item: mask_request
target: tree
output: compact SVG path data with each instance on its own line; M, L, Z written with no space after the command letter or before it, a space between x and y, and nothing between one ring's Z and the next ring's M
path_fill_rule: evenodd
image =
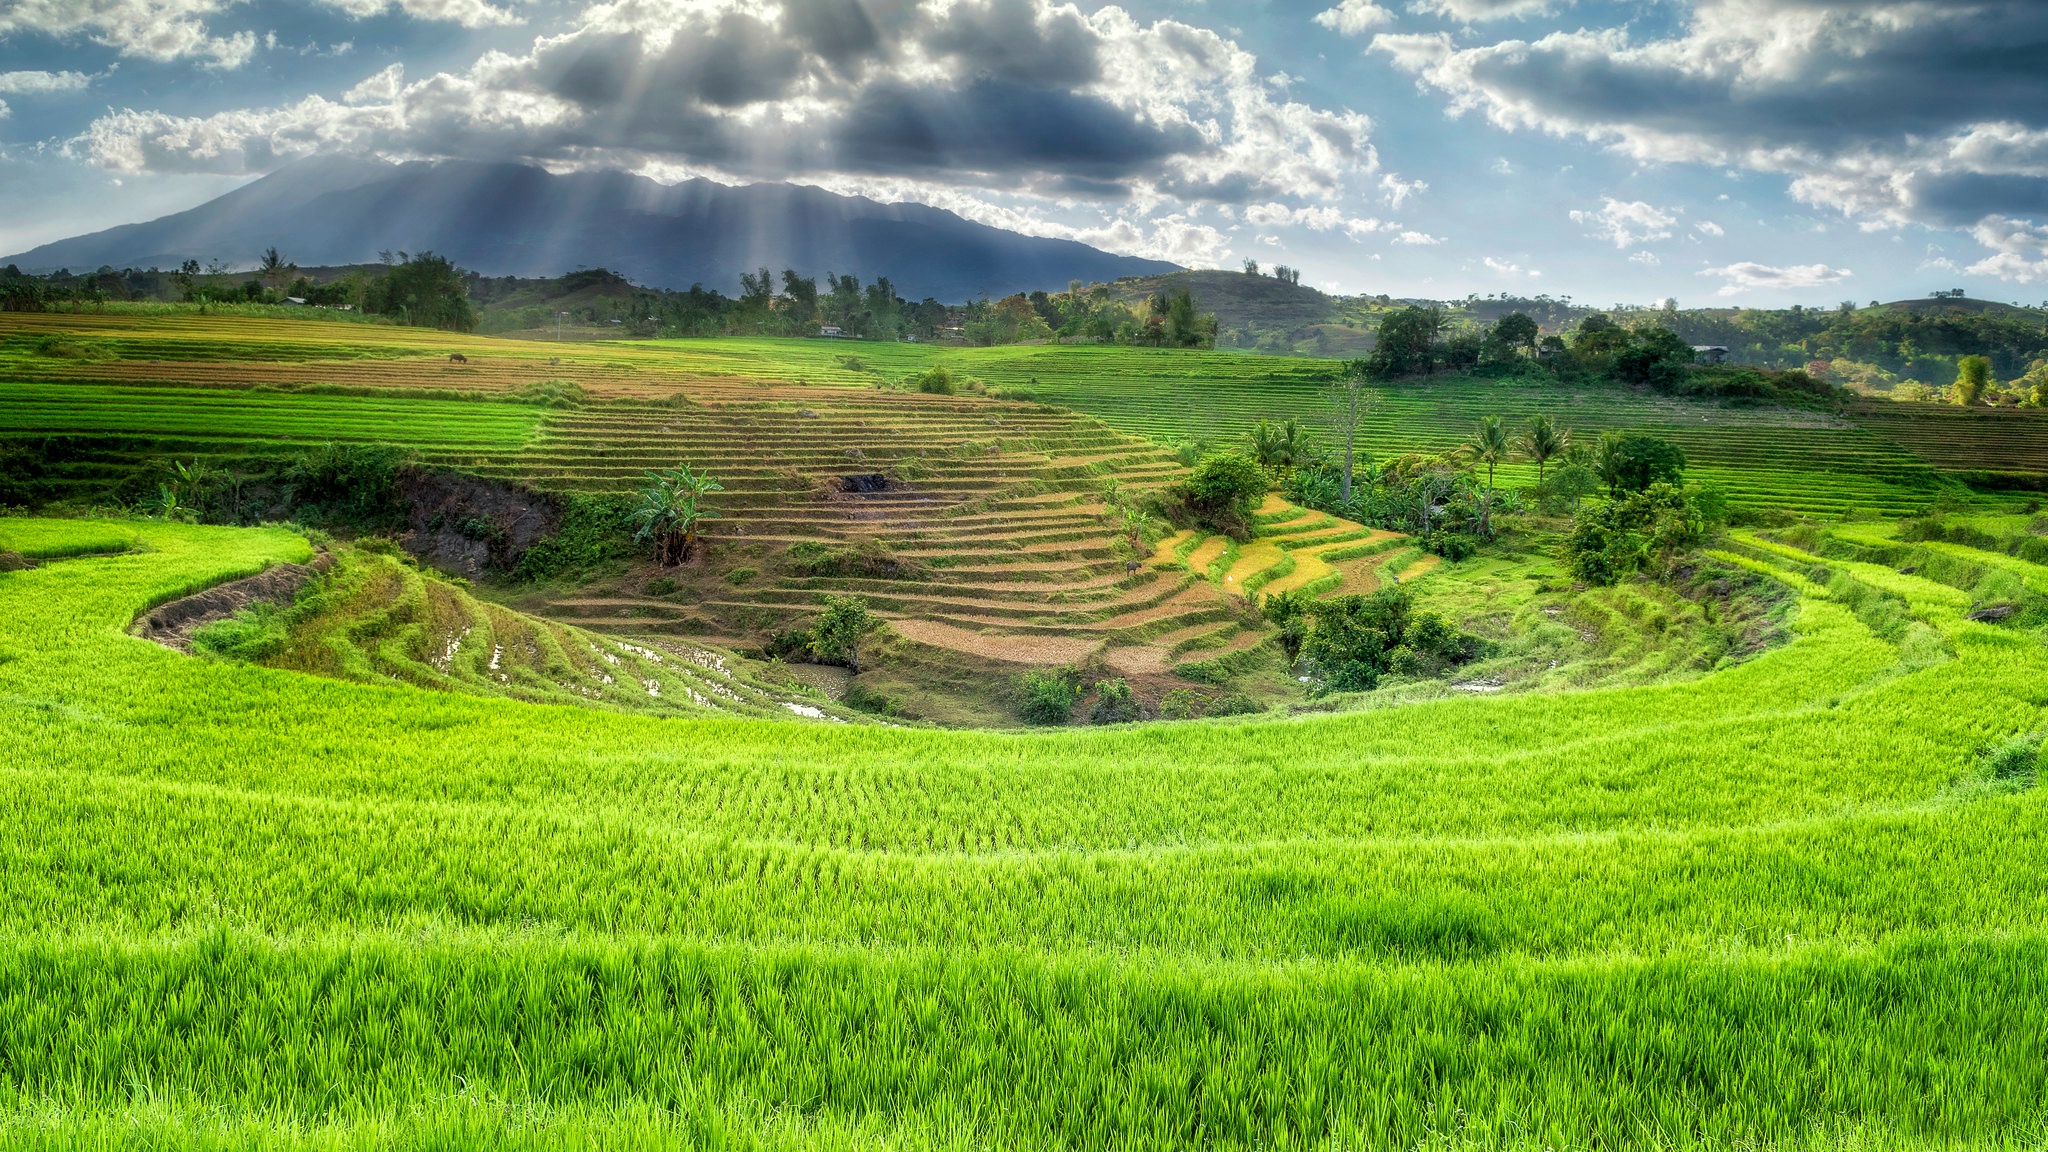
M1683 452L1675 445L1660 438L1640 433L1610 433L1602 438L1598 455L1597 471L1612 495L1642 491L1659 482L1678 483L1688 462Z
M860 672L859 647L862 640L880 626L880 621L872 616L864 599L856 596L846 597L827 595L824 606L807 634L806 649L817 663L843 665L856 674Z
M1260 276L1260 265L1255 259L1247 259L1243 261L1243 270L1246 275L1251 276Z
M1174 487L1173 494L1197 524L1210 530L1249 539L1250 525L1258 504L1267 491L1267 478L1256 461L1243 453L1226 452L1211 456L1202 461L1188 480Z
M1987 357L1980 355L1969 355L1957 360L1958 374L1953 393L1956 405L1973 406L1980 403L1989 384L1992 365Z
M1511 440L1502 419L1497 415L1487 415L1477 424L1465 443L1460 448L1460 453L1475 464L1485 465L1487 472L1487 489L1492 490L1495 468L1509 459L1512 449Z
M1520 311L1501 317L1492 327L1490 335L1500 345L1533 355L1540 335L1540 330L1536 322Z
M1571 439L1571 430L1558 428L1547 414L1537 414L1529 419L1528 428L1516 445L1525 457L1539 466L1538 487L1543 485L1545 467L1549 461L1563 455L1568 449Z
M473 330L477 322L477 314L468 297L468 287L463 273L448 259L430 252L414 255L400 254L401 261L375 282L372 291L374 311L386 315L399 315L407 325L439 328L465 332Z
M1636 571L1667 560L1679 550L1696 545L1706 533L1711 517L1705 503L1670 483L1661 482L1578 514L1566 545L1566 555L1576 578L1594 584L1610 584Z
M1292 469L1306 463L1312 458L1313 450L1306 432L1295 419L1290 418L1277 426L1261 418L1246 435L1253 455L1262 467L1277 469Z
M1327 396L1335 432L1342 445L1341 501L1348 509L1353 497L1353 468L1358 426L1377 401L1379 395L1366 386L1371 373L1371 362L1357 358L1345 363L1341 372L1331 383Z
M297 271L297 265L286 262L275 246L266 249L259 263L260 278L273 290L280 290L283 283L287 282Z
M629 520L638 526L635 539L654 542L658 564L669 567L688 561L692 553L701 521L718 515L701 504L705 495L724 490L708 473L693 473L685 466L648 474L649 484L640 490Z
M1433 305L1405 307L1388 313L1381 319L1373 358L1383 375L1393 377L1423 374L1431 370L1435 362L1435 341L1447 322L1441 309Z
M1658 324L1631 334L1621 330L1629 341L1615 356L1615 375L1624 382L1651 385L1664 388L1682 377L1686 366L1692 362L1694 354L1690 344L1669 329Z
M815 279L801 276L793 269L786 269L782 272L784 308L785 313L793 324L806 329L816 321L818 310L818 287Z

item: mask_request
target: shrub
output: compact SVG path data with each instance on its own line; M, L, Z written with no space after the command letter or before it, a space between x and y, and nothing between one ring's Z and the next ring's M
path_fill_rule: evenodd
M1019 677L1018 687L1020 698L1017 710L1027 723L1042 725L1064 724L1070 719L1073 707L1079 695L1077 678L1071 670L1064 669L1056 671L1031 670Z
M1205 711L1209 717L1220 717L1258 713L1265 710L1248 695L1240 691L1225 695L1210 702Z
M1319 693L1372 690L1388 672L1410 675L1432 675L1472 657L1479 645L1435 613L1413 613L1411 596L1396 586L1365 596L1352 595L1314 602L1307 610L1311 625L1301 652L1320 677Z
M1227 452L1212 456L1202 462L1189 479L1168 489L1168 502L1163 510L1170 520L1191 522L1196 526L1243 540L1250 538L1252 519L1267 490L1267 477L1256 461L1243 453Z
M1206 702L1205 698L1189 689L1177 688L1169 691L1161 698L1158 707L1158 718L1166 720L1184 720L1202 716Z
M580 574L607 563L630 556L636 551L631 520L632 500L625 496L564 493L553 496L562 515L556 533L534 543L520 557L514 573L517 579L533 581Z
M881 622L870 614L864 599L856 597L827 596L824 607L809 629L805 647L816 663L841 665L859 672L859 644L865 636L880 626Z
M1090 713L1090 720L1094 725L1130 722L1141 718L1139 707L1128 683L1123 677L1100 680L1095 686L1096 699Z
M1696 545L1704 536L1709 522L1686 492L1660 481L1645 490L1579 513L1565 545L1565 559L1577 578L1591 584L1611 584L1638 571L1665 563L1679 550Z
M725 573L724 578L728 584L737 587L746 585L758 575L758 570L752 567L739 567Z
M880 579L917 579L927 574L924 565L897 556L884 541L870 537L863 537L838 546L830 546L814 541L799 542L784 552L785 560L793 571L806 577L854 577Z
M906 381L907 385L914 386L919 393L945 395L954 395L958 389L957 381L950 371L942 365L936 365L920 374L915 374Z
M298 518L324 525L337 525L366 530L389 529L403 525L404 509L399 481L414 457L409 449L393 445L327 443L300 453L286 464L280 476Z

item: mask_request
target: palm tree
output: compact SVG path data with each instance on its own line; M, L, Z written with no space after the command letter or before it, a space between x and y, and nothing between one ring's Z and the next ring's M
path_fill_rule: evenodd
M1538 414L1530 418L1528 430L1519 440L1516 445L1525 457L1539 466L1539 488L1543 482L1545 468L1549 460L1565 455L1571 446L1571 429L1557 427L1548 415Z
M1262 418L1246 435L1254 457L1262 466L1289 468L1300 466L1309 459L1313 451L1309 434L1296 419L1289 418L1277 426Z
M1512 446L1505 425L1498 415L1489 415L1482 419L1466 442L1460 448L1460 453L1476 464L1484 464L1487 469L1487 488L1492 490L1495 467L1511 458Z
M638 492L638 502L630 518L638 527L635 539L654 541L658 563L665 567L675 566L688 560L694 549L700 522L718 514L702 506L703 497L724 488L707 473L692 473L686 464L677 468L648 474L649 485Z
M275 246L266 249L259 263L259 272L262 279L274 290L281 290L284 282L291 274L297 272L296 265L287 262Z

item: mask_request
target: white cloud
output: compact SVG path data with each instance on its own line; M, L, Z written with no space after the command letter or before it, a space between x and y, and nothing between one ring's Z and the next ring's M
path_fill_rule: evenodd
M2048 279L2048 226L1993 215L1980 222L1972 231L1978 242L1993 250L1993 254L1969 266L1966 271L1973 274L1988 275L2029 284Z
M1347 36L1360 36L1393 20L1393 13L1370 0L1344 0L1337 6L1326 10L1314 16L1314 23Z
M1511 162L1504 157L1499 157L1489 167L1489 171L1497 175L1513 175L1516 170Z
M1512 17L1524 17L1547 13L1551 7L1549 0L1416 0L1411 6L1414 11L1435 14L1469 24Z
M1404 180L1392 173L1384 173L1380 179L1380 186L1388 204L1397 210L1411 196L1427 191L1429 184L1419 180Z
M1414 246L1432 246L1439 245L1444 242L1442 238L1418 231L1409 230L1401 232L1392 242L1399 244Z
M1815 264L1778 267L1752 262L1740 262L1723 267L1705 269L1699 274L1723 278L1725 282L1718 292L1723 296L1733 296L1750 289L1810 289L1840 283L1854 275L1850 270L1833 268L1824 264Z
M211 68L234 69L254 56L259 40L251 31L215 36L208 20L233 6L238 0L10 0L0 7L0 39L25 32L65 39L81 35L126 57L158 61L193 60ZM397 9L419 19L455 22L470 28L518 22L516 15L479 0L318 0L328 6L358 18Z
M1515 277L1541 278L1542 272L1531 269L1527 269L1518 264L1493 257L1484 257L1483 264L1489 269L1504 276Z
M1694 230L1703 235L1711 237L1721 237L1725 235L1725 229L1715 221L1696 221L1693 226Z
M1675 214L1642 201L1623 201L1608 196L1599 210L1572 210L1569 218L1585 227L1596 237L1613 242L1616 248L1625 248L1644 242L1669 238L1678 218Z
M1648 267L1655 267L1661 265L1662 259L1655 253L1648 250L1642 250L1632 254L1628 257L1629 261Z
M1264 227L1285 226L1301 226L1317 232L1341 231L1355 238L1399 227L1395 224L1375 218L1350 217L1334 205L1291 206L1276 202L1250 205L1244 209L1244 218L1252 224Z
M83 73L71 71L51 72L50 71L23 71L0 72L0 93L15 95L41 95L85 90L90 84L93 77Z
M1642 161L1701 163L1728 171L1782 174L1795 198L1883 227L1911 223L1972 231L1993 218L2048 223L2048 67L2048 4L2035 0L1973 0L1965 4L1915 0L1694 0L1676 34L1637 40L1629 27L1571 31L1462 48L1449 34L1376 35L1371 47L1447 96L1453 113L1476 112L1501 128L1583 138ZM2012 279L2032 274L2032 258L1996 249L1981 267Z

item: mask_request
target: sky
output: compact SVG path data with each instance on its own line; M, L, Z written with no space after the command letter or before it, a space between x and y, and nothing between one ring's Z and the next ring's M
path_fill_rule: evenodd
M790 180L881 199L929 202L986 223L1200 267L1287 264L1331 292L1448 299L1496 294L1567 296L1582 304L1833 306L1963 289L1973 297L2032 304L2048 302L2048 1L2015 0L1129 0L1120 4L1017 0L0 0L0 252L185 209L309 154L519 160L558 169L617 167L663 179Z

